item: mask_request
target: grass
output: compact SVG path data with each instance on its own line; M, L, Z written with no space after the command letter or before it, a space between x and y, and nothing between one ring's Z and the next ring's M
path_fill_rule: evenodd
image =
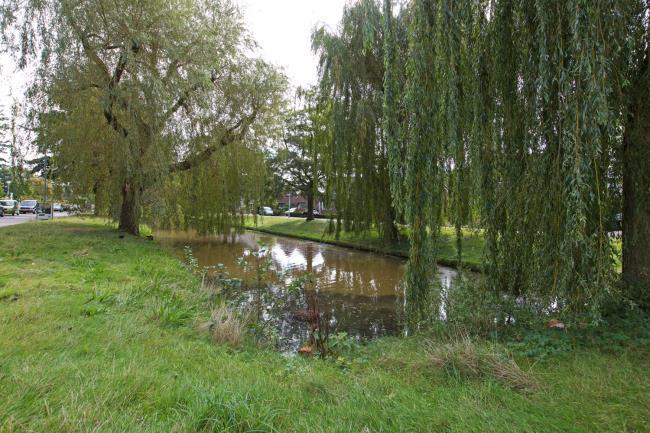
M211 336L197 331L196 326L211 319L211 301L195 275L154 242L132 237L119 238L114 228L96 220L64 219L56 221L37 221L0 229L0 433L99 432L448 432L647 432L650 407L649 347L632 342L615 351L586 347L535 361L516 357L517 365L540 385L532 392L521 392L492 374L458 375L436 365L429 356L437 345L449 344L431 337L384 338L358 348L353 358L333 361L287 356L244 343L239 349L216 343Z
M342 232L339 239L335 239L335 235L328 232L329 220L319 219L307 221L303 218L294 218L279 216L257 217L257 223L249 216L244 226L249 229L275 234L329 243L341 246L372 251L407 258L409 253L409 242L404 232L401 241L386 244L376 231L363 234L346 233ZM480 270L482 266L484 240L480 231L464 230L462 242L463 254L463 265L471 269ZM458 266L455 229L450 227L442 227L437 246L438 262L443 265Z

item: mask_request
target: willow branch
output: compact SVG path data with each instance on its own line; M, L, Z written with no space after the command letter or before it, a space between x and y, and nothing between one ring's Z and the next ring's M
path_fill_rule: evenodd
M254 107L251 115L243 117L234 125L226 130L220 140L204 149L197 154L188 157L184 160L175 163L170 166L170 172L178 172L188 170L198 165L202 162L208 159L220 148L228 145L242 139L250 126L256 119L258 112L257 108Z

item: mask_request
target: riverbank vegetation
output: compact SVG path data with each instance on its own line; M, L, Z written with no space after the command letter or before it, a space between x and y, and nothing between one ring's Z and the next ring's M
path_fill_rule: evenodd
M541 329L518 339L515 334L498 342L491 339L468 339L444 332L405 338L387 338L352 347L337 358L325 359L283 355L245 340L238 346L218 343L196 328L213 318L211 298L198 277L184 264L153 242L139 237L120 237L114 226L97 219L63 219L53 222L35 222L3 229L0 245L0 429L5 433L72 431L141 432L348 432L352 431L477 432L612 432L645 430L650 385L648 377L649 327L642 319L622 319L600 328L564 331Z
M277 216L270 216L264 217L258 216L257 218L247 217L243 226L248 229L337 245L352 248L359 249L408 258L409 251L408 230L405 226L398 230L399 236L393 241L387 242L381 233L371 230L358 233L352 232L341 232L337 240L335 231L334 222L327 219L316 219L312 221L296 218ZM462 265L473 270L481 270L484 246L482 231L465 229L463 233L464 252L462 258ZM458 267L458 256L456 248L456 234L453 228L442 228L437 247L438 251L437 261L442 265Z
M543 305L567 322L599 321L612 304L647 308L650 283L650 203L647 141L650 43L647 0L568 1L549 7L542 1L416 0L398 4L390 0L363 0L345 5L339 27L315 27L310 41L318 60L318 86L296 91L293 108L289 109L286 77L275 67L251 55L254 46L237 6L226 0L154 1L127 7L96 1L9 1L2 9L2 34L21 67L33 66L37 72L26 95L27 126L39 152L52 157L50 170L79 195L93 196L96 213L118 220L120 229L137 235L141 221L164 228L195 229L201 234L229 233L243 215L257 208L276 179L308 196L310 219L315 197L321 196L333 218L334 241L381 237L387 250L400 250L400 231L408 236L408 270L405 277L407 325L412 332L435 318L444 294L432 282L437 261L478 264L474 238L465 236L467 226L480 229L484 240L480 261L486 275L484 291L498 294L505 304L526 303L534 310ZM622 273L616 274L610 232L623 225ZM448 241L447 225L455 228L454 248Z

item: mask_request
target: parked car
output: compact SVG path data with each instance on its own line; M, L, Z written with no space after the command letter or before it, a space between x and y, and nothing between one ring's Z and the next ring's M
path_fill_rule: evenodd
M274 214L272 208L268 206L263 206L258 209L258 214L260 215L267 216L271 216Z
M63 207L61 203L53 203L53 210L56 212L61 212L63 211Z
M306 210L303 208L298 207L295 207L291 208L287 211L285 213L286 216L302 216L303 214Z
M313 210L313 216L316 217L320 217L320 212L318 210L314 209ZM308 211L306 209L305 212L303 216L307 217L306 216L308 215Z
M15 215L19 214L19 209L17 200L5 199L7 200L0 200L0 216L11 215Z
M21 214L24 213L28 213L37 214L39 211L40 207L37 201L35 200L22 200L20 203L19 211Z
M286 217L287 216L291 216L306 217L308 214L308 209L301 207L294 207L296 208L292 208L285 212ZM313 211L313 215L316 217L320 216L320 214L315 208Z

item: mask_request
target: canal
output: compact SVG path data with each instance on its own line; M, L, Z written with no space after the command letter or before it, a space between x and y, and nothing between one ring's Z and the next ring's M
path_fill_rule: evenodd
M256 312L261 320L273 327L282 350L293 350L308 338L309 326L296 314L310 307L326 315L332 333L344 332L358 341L401 333L400 319L403 307L403 288L401 282L407 262L399 258L343 248L326 244L253 232L227 237L205 237L186 232L160 232L155 236L162 244L172 249L181 259L186 260L189 250L200 268L209 268L208 274L228 272L228 277L241 280L241 287L223 294L231 304L236 304L240 309ZM438 267L439 283L445 288L449 288L457 272L450 268ZM305 282L298 290L291 283L302 277Z

